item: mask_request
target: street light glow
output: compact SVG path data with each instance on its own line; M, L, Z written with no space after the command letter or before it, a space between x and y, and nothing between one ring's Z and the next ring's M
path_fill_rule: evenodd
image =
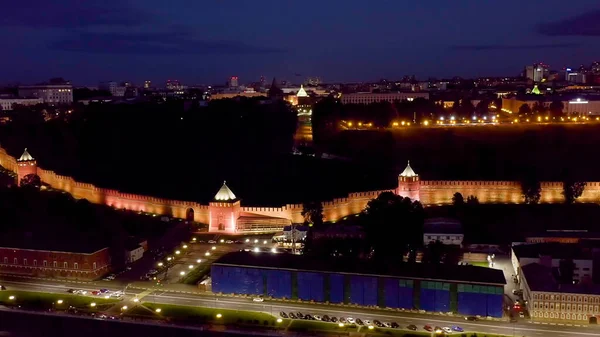
M189 247L187 245L183 245L183 249L187 249Z
M123 306L122 309L122 310L126 310L129 308L127 306Z
M255 247L254 250L254 252L258 253L259 251L260 253L260 249L257 247Z
M281 323L283 320L280 318L278 318L277 321L277 323Z
M216 246L212 246L211 250L212 248L212 250L216 250Z
M160 313L162 311L161 308L157 308L155 311L156 313Z
M197 263L201 263L201 259L197 259L196 261Z
M179 255L180 253L180 251L178 250L174 252L176 253L174 254Z
M338 326L340 327L344 327L344 323L339 323Z
M135 303L139 302L139 299L138 298L134 298L133 301L133 302L137 302Z
M181 276L184 276L185 274L184 270L183 272L182 270L180 273Z
M11 295L10 297L9 295L9 300L14 300L15 298L15 296Z
M369 325L368 328L369 330L373 330L374 328L374 326L373 325Z
M195 267L193 265L189 265L188 267L189 269L193 269Z
M105 295L104 297L105 299L109 299L111 297L109 295Z
M168 256L167 261L171 261L172 259L173 258L169 257Z
M245 241L246 242L250 242L250 239L247 238Z
M219 314L216 314L216 318L222 318L222 314L221 313L217 313Z
M158 264L159 267L162 267L163 265L162 261L161 263L160 261Z
M63 302L62 298L61 300L60 298L58 301L57 299L57 304L62 304Z
M224 239L222 239L221 238L220 243L224 243Z
M210 256L210 252L208 250L205 254L205 256Z
M90 307L95 307L96 305L95 301L94 303L93 301L91 304L90 302Z
M272 248L271 251L273 253L277 253L277 252L276 248Z

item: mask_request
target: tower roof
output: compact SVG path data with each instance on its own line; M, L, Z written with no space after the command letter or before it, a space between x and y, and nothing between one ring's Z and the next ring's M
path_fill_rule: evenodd
M232 201L236 199L236 197L234 194L226 184L225 180L224 183L215 196L214 199L218 201Z
M308 95L304 88L303 89L303 85L301 85L301 87L298 92L296 96L299 97L308 97Z
M35 159L28 153L27 148L25 148L24 152L18 160L19 161L31 161Z
M414 171L410 165L410 161L408 161L408 163L406 167L402 173L401 172L400 176L405 177L416 177L418 176Z

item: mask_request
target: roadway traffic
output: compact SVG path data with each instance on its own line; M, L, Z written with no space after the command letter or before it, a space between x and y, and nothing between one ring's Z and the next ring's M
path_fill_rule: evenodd
M235 310L242 310L264 312L277 316L281 313L299 312L312 315L345 317L349 316L363 320L390 322L397 322L402 328L414 324L420 331L426 325L445 327L460 326L466 331L501 334L512 336L548 336L557 337L580 336L596 336L600 335L600 329L589 326L550 325L534 324L527 322L510 323L503 321L466 321L461 317L455 317L447 315L423 314L410 312L377 310L354 307L346 307L331 305L300 303L290 303L266 300L262 302L255 302L250 298L240 298L219 296L211 294L196 294L174 293L158 290L154 290L142 300L159 304L167 304L197 306ZM64 293L73 288L90 292L97 290L98 285L93 283L83 283L76 286L71 283L33 280L13 280L2 280L3 285L12 290L35 291L55 293ZM124 290L125 294L123 301L132 301L145 290L103 284L102 287L114 291Z

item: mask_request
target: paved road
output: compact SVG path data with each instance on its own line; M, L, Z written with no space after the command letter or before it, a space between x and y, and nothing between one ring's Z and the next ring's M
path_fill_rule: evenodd
M394 321L403 326L414 324L420 328L427 324L441 326L458 325L469 331L489 333L498 333L513 336L543 336L558 337L581 336L600 336L600 328L589 326L580 327L561 325L544 325L525 322L514 323L490 321L467 322L463 319L457 317L375 310L313 304L290 303L265 301L261 303L253 302L252 299L224 297L212 295L178 294L163 292L155 292L146 296L143 300L157 303L187 305L220 308L235 310L245 310L266 312L276 315L281 311L288 312L297 312L335 316L350 316L356 318L385 321ZM66 293L67 289L74 288L74 284L57 282L49 283L42 283L36 280L22 281L5 281L1 282L10 289L62 293ZM123 305L132 305L133 298L144 291L136 289L127 289L127 295L123 301ZM91 285L78 285L77 289L95 290L98 286ZM113 287L109 285L105 288L122 291L123 287Z

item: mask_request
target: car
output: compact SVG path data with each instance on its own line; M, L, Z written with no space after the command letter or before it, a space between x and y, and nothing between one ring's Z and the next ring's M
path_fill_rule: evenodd
M5 290L6 290L6 287L2 285L0 285L0 291Z
M444 331L441 327L437 326L434 329L434 331L438 334L444 333L442 332Z
M390 328L391 326L391 324L387 322L384 322L382 323L384 327Z
M354 318L350 317L346 318L347 323L350 324L355 324L356 320Z
M340 317L339 320L340 323L347 323L347 321L345 317Z
M331 316L331 322L335 323L339 321L338 320L337 317L333 316L332 318Z
M331 320L331 319L328 315L324 315L322 318L322 321L326 322L330 322Z
M464 329L459 326L452 326L452 330L456 332L464 332Z
M209 244L213 244L217 242L214 240L209 240L208 242Z
M520 295L524 292L520 289L514 289L512 292L513 295Z
M357 318L356 320L356 324L359 325L364 325L363 321L361 319Z
M366 326L368 326L373 325L372 321L368 320L365 320L363 321Z
M322 316L318 315L314 315L313 318L316 320L320 321L322 320Z
M244 242L240 240L237 240L233 243L238 244L243 244Z
M231 244L235 242L232 240L227 240L226 242L227 244Z
M409 325L407 327L408 330L416 331L417 330L417 326L413 324Z
M519 312L519 317L521 318L525 318L525 316L524 312Z
M422 328L425 330L429 332L432 332L434 330L432 326L428 325L426 325Z
M301 312L297 312L296 315L299 319L303 319L304 317L304 316Z
M110 292L108 289L104 288L103 288L98 291L103 294Z
M254 300L252 301L257 302L264 302L264 299L261 297L256 297L252 299Z
M304 316L304 319L307 320L315 320L315 319L312 315L308 314Z
M288 318L288 315L284 312L283 311L279 313L280 315L280 317L284 318Z
M445 333L450 334L454 331L451 328L447 327L443 327L442 329Z
M468 316L464 318L466 319L464 320L471 321L476 321L479 319L475 316Z
M374 320L373 323L378 327L383 327L383 324L378 320Z
M296 315L292 312L290 312L288 316L289 316L290 319L295 319L296 317Z
M390 325L392 328L398 328L400 327L399 324L395 322L391 322Z
M97 296L101 295L100 291L92 291L91 294L95 296Z
M76 290L74 289L69 289L65 292L70 293L75 293Z

